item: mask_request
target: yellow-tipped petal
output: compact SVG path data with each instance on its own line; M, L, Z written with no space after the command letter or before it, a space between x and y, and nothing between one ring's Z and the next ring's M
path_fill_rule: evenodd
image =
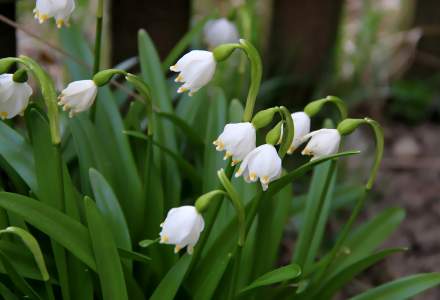
M175 82L184 82L183 76L180 74L175 78Z
M263 184L268 184L269 182L269 177L267 176L263 176L261 179Z
M252 172L249 174L249 177L251 181L255 181L257 178L257 177L256 173Z
M292 154L296 149L296 148L292 146L290 147L289 148L287 152L288 154Z
M226 152L223 159L225 160L229 159L232 155L232 153L228 151L226 151Z
M194 251L194 247L190 245L188 245L187 248L187 253L190 255L192 255Z
M174 64L172 67L171 65L169 69L174 72L178 72L177 69L177 68Z
M237 160L232 160L231 166L234 166L236 165L241 161Z
M181 249L182 248L178 245L176 245L174 250L174 254L175 252L177 254Z
M188 91L188 89L184 87L180 87L179 89L178 87L177 93L183 93Z
M160 243L165 243L169 241L169 237L167 235L163 235L161 238Z
M3 120L7 118L8 117L8 113L6 112L0 112L0 118Z
M58 19L56 22L57 27L60 28L64 26L65 25L65 21L62 19Z

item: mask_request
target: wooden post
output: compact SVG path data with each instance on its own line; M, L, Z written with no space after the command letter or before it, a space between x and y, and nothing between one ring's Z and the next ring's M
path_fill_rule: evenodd
M0 22L0 58L10 56L16 56L16 40L15 29L6 24ZM15 0L0 0L0 14L1 14L10 19L15 20Z
M152 38L155 43L161 58L164 58L185 33L189 29L190 13L190 0L184 0L150 1L148 0L112 0L111 14L112 18L111 24L112 46L112 63L118 63L130 57L137 55L137 31L144 28Z
M283 96L290 101L298 103L299 99L307 99L312 96L313 89L322 72L327 65L335 41L341 13L342 9L343 0L309 0L305 1L295 0L275 0L272 21L271 40L268 51L270 64L272 68L272 73L288 75L294 79L294 83L288 87Z

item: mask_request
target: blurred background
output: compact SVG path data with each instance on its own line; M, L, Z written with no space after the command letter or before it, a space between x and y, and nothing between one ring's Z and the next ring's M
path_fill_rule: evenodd
M386 207L398 206L406 209L406 220L386 246L409 246L410 252L393 256L370 270L347 289L341 299L384 281L418 272L440 271L440 34L440 0L250 0L245 4L249 7L248 14L239 25L241 35L251 40L261 51L265 67L264 80L259 100L260 105L283 104L293 111L301 109L307 102L330 94L339 96L349 105L351 117L371 116L383 124L386 136L386 152L373 199L368 204L363 217L369 217ZM231 17L231 12L246 1L182 0L149 1L133 0L108 0L106 13L105 56L106 66L121 64L137 70L137 30L144 27L151 35L163 59L187 31L205 17ZM0 0L0 57L26 54L43 63L58 82L60 89L69 78L65 71L64 61L88 67L81 59L81 54L66 48L60 40L64 37L54 30L53 24L39 25L32 17L34 1L20 1ZM364 150L363 159L350 159L342 174L348 181L368 171L371 158L366 157L374 145L368 131L358 131L346 142L346 148ZM71 31L93 44L95 0L79 0L77 10L73 17ZM287 226L283 252L279 254L281 263L284 256L291 257L290 251L295 235ZM347 215L348 209L335 215L327 231L335 233ZM425 294L422 299L440 299L440 289L436 288ZM204 47L201 37L194 37L193 45Z

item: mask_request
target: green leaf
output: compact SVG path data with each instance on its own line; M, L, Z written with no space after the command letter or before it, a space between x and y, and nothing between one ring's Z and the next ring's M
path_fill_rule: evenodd
M237 99L232 99L232 100L229 105L229 108L228 119L230 123L237 123L242 121L242 117L244 112L244 108L241 102Z
M188 123L176 115L171 113L159 112L161 113L157 113L158 116L162 118L166 119L170 121L179 129L186 134L187 137L190 142L194 145L198 147L203 147L204 145L204 141L200 137L200 136L196 130L191 127Z
M175 265L171 268L155 290L153 294L150 298L150 300L170 300L174 299L176 294L178 290L181 285L191 261L192 256L186 254L179 259Z
M50 125L46 119L46 116L35 107L31 107L25 116L31 139L34 157L38 187L36 193L41 201L58 210L64 211L66 206L63 177L64 175L60 146L52 144ZM51 241L53 251L59 279L62 290L63 298L67 300L70 299L69 274L67 268L66 254L63 248L58 244L53 241Z
M19 300L19 298L13 294L14 293L2 283L0 281L0 295L2 295L3 296L5 300Z
M23 242L27 247L32 254L39 269L41 273L43 280L45 281L49 280L49 274L45 263L44 258L39 245L37 241L31 234L24 230L20 228L16 227L9 227L4 230L0 230L0 234L7 233L14 234L21 238Z
M440 284L440 273L426 273L406 277L380 286L369 290L361 294L354 297L350 298L350 300L400 300L409 299L412 297Z
M5 269L9 275L14 285L23 293L25 297L36 300L41 300L41 298L34 290L26 281L26 280L21 277L15 268L10 261L12 260L4 253L0 250L0 260L2 263Z
M147 240L143 240L139 242L139 246L143 248L148 248L150 246L155 244L159 242L159 239L154 240L146 239Z
M348 255L340 255L340 259L337 260L334 265L334 269L327 275L333 275L349 265L369 255L383 243L398 227L405 217L405 213L403 209L397 208L389 208L384 211L355 230L353 232L349 237L344 248Z
M142 77L151 88L153 104L159 108L161 112L173 113L173 109L171 99L169 95L165 78L163 73L158 54L152 41L146 31L140 30L138 36L139 55L142 73ZM173 186L173 188L164 190L165 198L165 208L170 208L178 205L181 187L181 182L178 170L176 164L168 157L163 157L159 150L154 155L157 166L161 165L160 169L162 173L161 175L164 180L164 186ZM170 122L159 118L155 118L155 139L162 145L173 151L177 151L177 146L175 130Z
M2 141L0 144L0 153L11 167L15 170L31 189L35 192L37 191L37 184L34 158L32 154L32 148L22 136L3 122L0 122L0 140Z
M263 275L257 279L249 285L240 291L240 293L243 293L259 287L266 286L285 281L295 279L301 275L301 269L297 264L292 264L274 270Z
M374 265L380 261L393 254L407 250L406 248L395 248L383 250L358 261L350 265L343 269L334 276L324 283L317 293L313 298L320 299L330 299L343 287L352 280L357 275L366 269Z
M219 89L214 89L214 95L208 104L209 108L208 115L208 120L206 126L207 130L205 140L206 141L205 148L203 168L203 192L208 192L216 188L218 184L216 173L216 171L223 167L225 163L222 159L221 154L216 151L212 143L218 136L221 132L227 120L226 109L227 111L227 102L223 90Z
M96 262L96 268L100 280L103 298L103 299L107 300L111 299L120 300L128 299L122 266L114 238L106 222L91 199L87 197L85 199L85 204L86 214L90 237L92 243L94 255Z
M221 279L236 245L236 223L231 220L224 229L207 248L197 265L188 277L190 289L199 295L199 299L209 299L214 292ZM265 192L260 191L254 198L246 203L246 213L248 216L251 209L251 204L254 204L256 200L261 199L261 202L268 201L287 185L291 183L293 180L302 176L312 169L313 167L331 159L360 153L357 151L339 153L312 161L301 166L290 172L276 181L271 183L267 191Z
M311 264L313 263L319 248L320 242L322 238L332 200L332 195L335 183L335 160L321 164L315 168L307 197L304 215L304 222L301 226L297 243L295 246L293 261L301 266L306 273Z
M143 197L142 184L127 137L123 133L124 129L124 125L113 95L108 87L100 89L97 100L96 131L103 147L107 153L105 163L109 168L109 176L98 168L101 173L111 185L127 218L126 220L130 229L131 236L138 238L142 235L144 228L143 217L145 209L145 200ZM103 154L94 149L96 157Z
M49 206L30 198L16 194L0 192L0 207L17 214L25 219L25 221L32 225L43 232L70 251L92 269L95 271L96 267L92 252L90 241L86 228L80 223Z
M92 187L96 201L97 206L100 212L107 223L114 237L116 245L121 249L131 250L131 241L127 224L124 215L117 199L111 187L103 176L95 169L90 169L89 174Z
M131 251L124 249L118 248L119 255L123 258L129 259L131 260L140 262L145 263L149 263L151 260L151 258L142 254L137 252Z

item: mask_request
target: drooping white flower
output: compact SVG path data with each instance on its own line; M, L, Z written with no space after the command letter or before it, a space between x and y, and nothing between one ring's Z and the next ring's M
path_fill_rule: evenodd
M25 82L15 82L13 79L13 74L2 74L0 77L0 119L10 119L18 115L23 113L29 103L29 99L33 92L31 87Z
M187 252L191 255L204 227L204 219L194 206L183 206L176 208L174 208L169 211L165 220L161 225L162 229L160 233L160 243L175 245L175 253L179 252L181 248L187 247Z
M217 139L213 143L216 147L216 151L226 151L224 158L225 160L232 156L232 165L236 164L243 160L248 153L255 149L256 145L256 131L252 123L248 122L244 122L240 123L236 123L228 124L225 126L223 131Z
M310 131L310 125L311 121L309 116L304 112L296 112L291 114L294 125L294 137L291 145L287 152L288 154L292 154L303 142L303 140L304 136L308 134Z
M57 27L59 28L68 23L70 16L75 8L75 0L36 0L36 6L34 10L34 14L36 19L38 19L41 24L50 18L54 17L56 21Z
M98 88L93 80L81 80L70 83L61 93L59 97L59 105L63 106L64 111L70 110L69 116L72 117L76 114L88 110L92 106L96 98Z
M303 139L304 141L310 138L310 140L302 152L303 155L308 155L313 156L312 161L321 157L331 155L337 153L338 151L341 139L341 135L337 129L319 129L321 130L314 131L306 135Z
M184 84L176 91L179 93L183 93L189 90L189 95L193 94L208 83L212 79L216 69L216 61L212 52L203 50L193 50L186 54L178 60L176 64L170 67L170 70L174 72L181 72L174 81Z
M236 25L225 18L219 18L221 19L211 20L206 23L204 27L204 38L206 42L210 48L214 48L222 44L231 43L235 43L239 41L239 34Z
M237 177L243 175L245 180L248 182L256 182L259 178L264 191L267 190L268 186L270 182L279 178L281 174L282 168L282 162L274 146L269 144L265 144L256 148L247 155L241 164L239 169L235 175Z

